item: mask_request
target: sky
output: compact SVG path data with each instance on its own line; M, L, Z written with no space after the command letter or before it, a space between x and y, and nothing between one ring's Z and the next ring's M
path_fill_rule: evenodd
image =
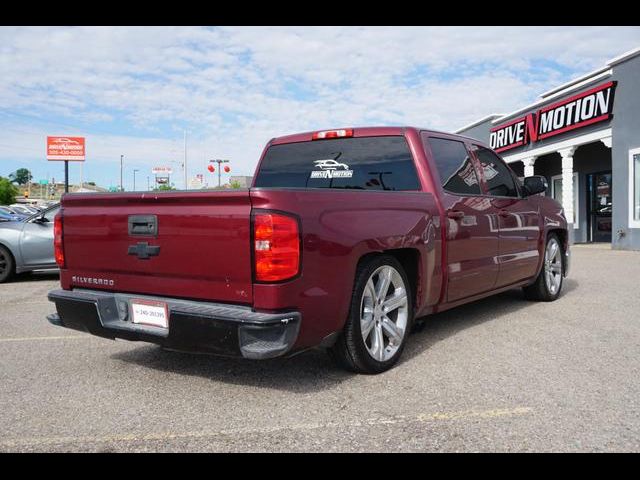
M230 159L231 175L252 175L265 143L274 137L302 131L375 125L411 125L451 132L491 113L509 113L535 100L545 91L604 65L608 59L640 46L640 27L299 27L0 27L0 177L24 166L32 171L35 180L65 177L63 162L45 161L46 135L86 136L87 159L83 167L84 180L104 186L119 185L120 155L124 155L124 189L133 189L133 170L137 168L137 190L145 189L153 166L173 166L175 186L182 189L183 134L186 130L188 177L202 172L212 185L218 178L205 170L209 159ZM79 183L81 169L77 163L70 166L70 182Z

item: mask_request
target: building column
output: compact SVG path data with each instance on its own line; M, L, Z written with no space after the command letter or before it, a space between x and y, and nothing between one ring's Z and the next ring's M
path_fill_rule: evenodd
M570 238L572 241L573 235L573 221L574 215L573 200L574 196L573 187L573 157L576 147L569 147L569 148L558 150L562 158L562 204L568 224Z
M534 175L534 167L536 159L536 157L531 157L529 158L523 159L524 169L524 177L529 177Z

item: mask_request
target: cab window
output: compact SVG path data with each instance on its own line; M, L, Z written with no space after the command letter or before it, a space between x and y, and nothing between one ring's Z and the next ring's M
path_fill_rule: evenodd
M459 195L481 195L481 191L475 167L463 142L443 138L429 137L425 140L431 150L434 162L438 171L442 187L447 191Z
M510 169L503 160L490 150L482 146L474 145L474 150L483 171L488 190L488 194L493 196L508 197L518 197L519 195L517 186L512 173Z

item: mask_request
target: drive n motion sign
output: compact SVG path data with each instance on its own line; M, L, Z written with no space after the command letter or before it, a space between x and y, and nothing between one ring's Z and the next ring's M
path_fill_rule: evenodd
M501 152L575 129L579 128L612 118L613 104L616 82L612 81L601 85L559 102L542 108L535 113L531 113L508 123L494 127L490 133L490 147L497 152Z
M48 160L81 161L85 161L85 137L71 137L49 136L47 138L47 147L46 156Z

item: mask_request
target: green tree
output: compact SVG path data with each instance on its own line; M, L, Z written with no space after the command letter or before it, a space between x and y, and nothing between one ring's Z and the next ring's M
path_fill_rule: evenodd
M10 180L2 177L0 177L0 204L10 204L15 203L15 198L18 193L18 189L14 186Z
M19 168L14 172L9 175L9 179L14 183L16 183L19 185L24 185L31 181L32 177L31 173L28 169L24 168Z
M241 187L241 185L239 181L234 181L230 183L231 188L236 189L240 189Z
M163 184L164 185L160 185L156 188L154 188L154 190L161 191L166 191L175 190L175 187L169 185Z

